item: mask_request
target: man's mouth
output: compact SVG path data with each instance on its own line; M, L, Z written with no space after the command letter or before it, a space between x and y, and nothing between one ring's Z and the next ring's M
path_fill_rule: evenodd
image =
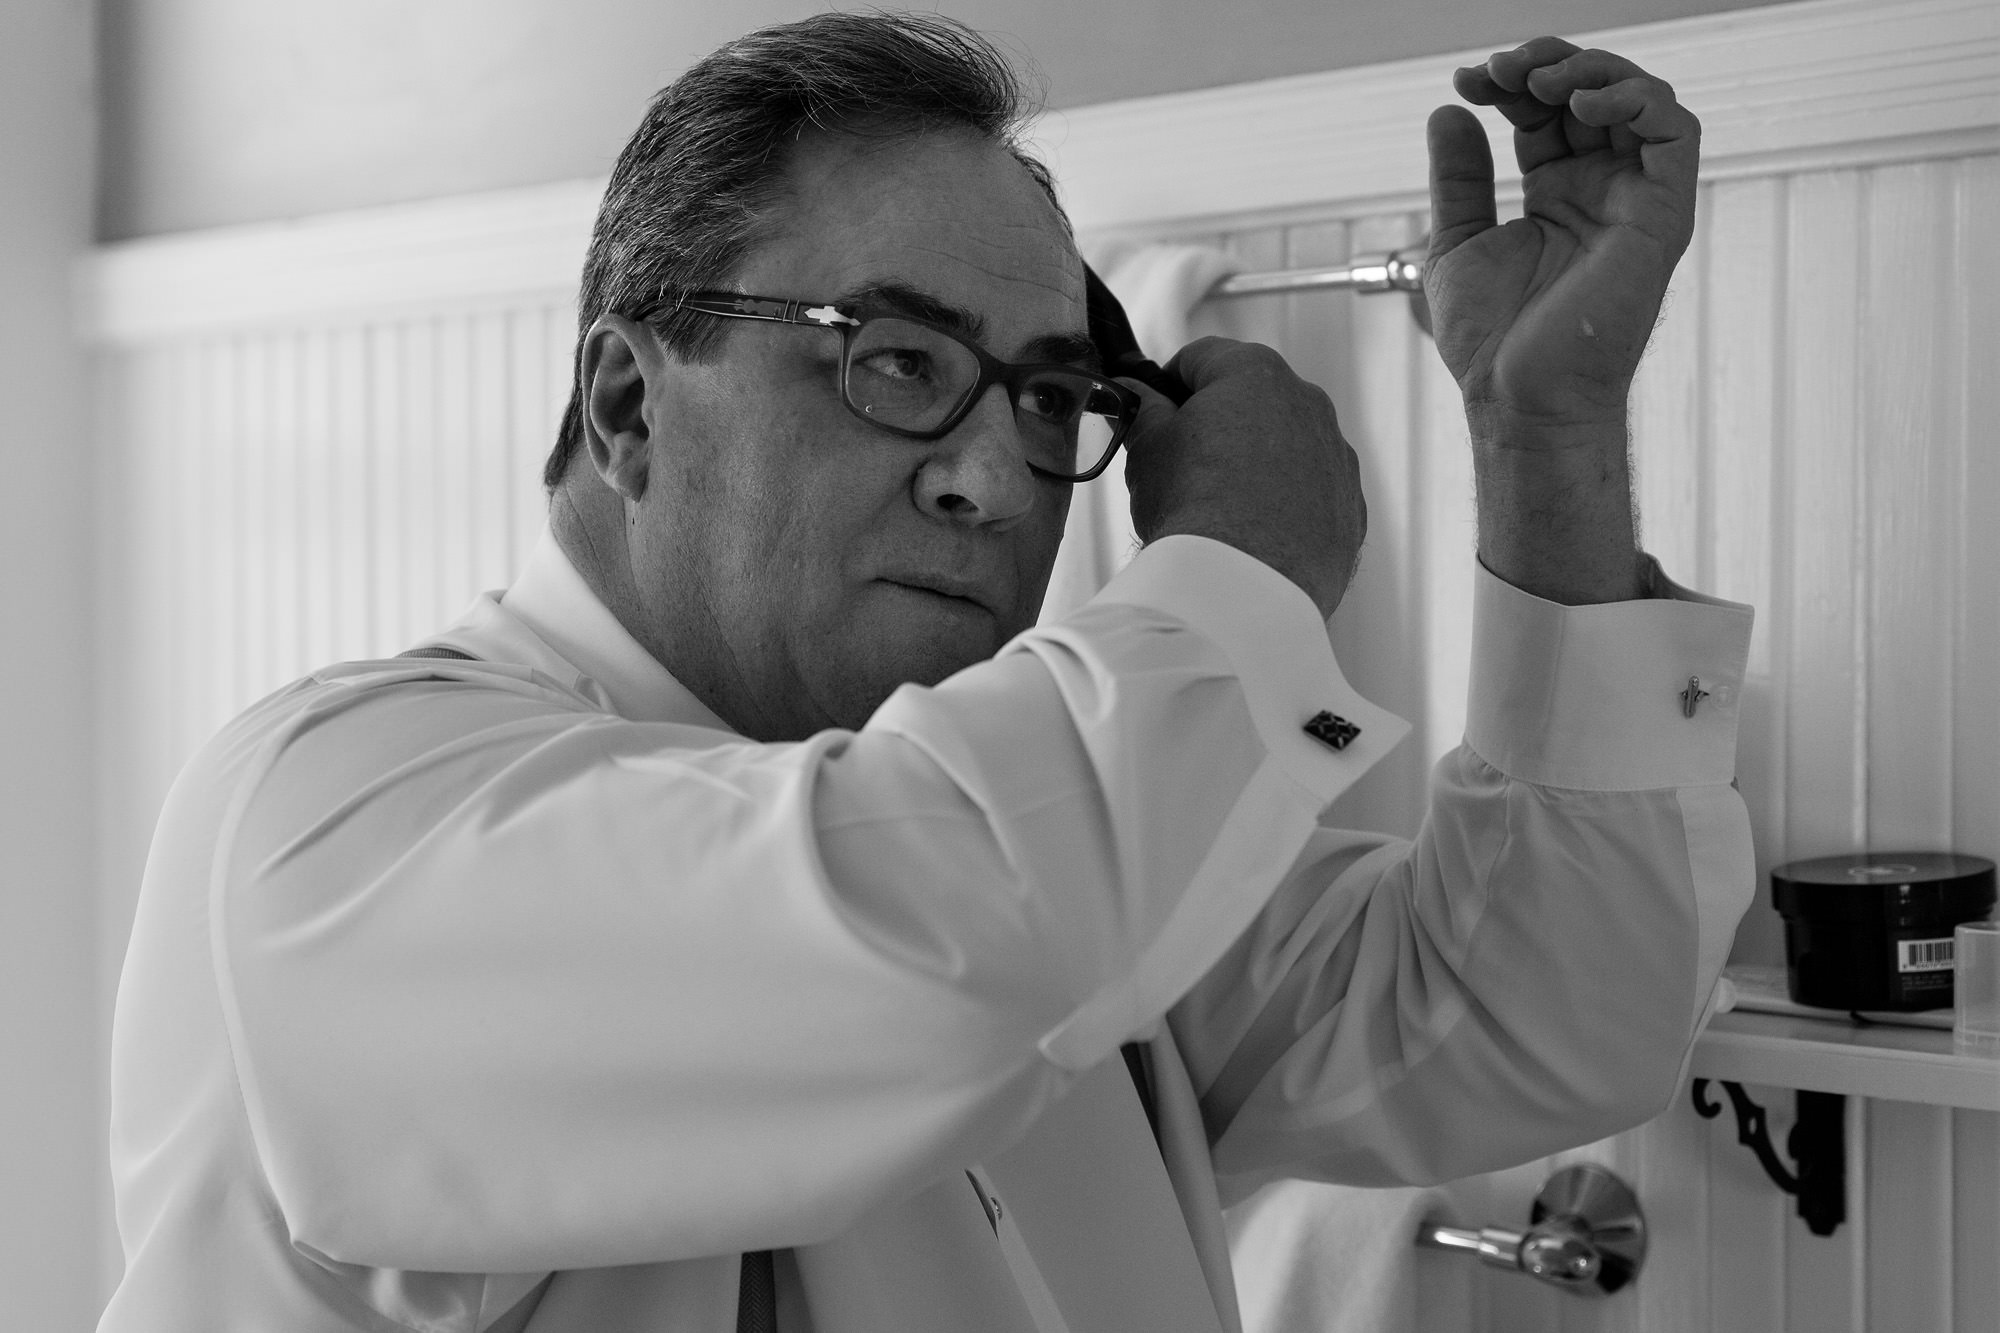
M899 587L965 603L997 615L996 599L985 587L972 581L955 579L948 576L925 574L886 576L880 581Z

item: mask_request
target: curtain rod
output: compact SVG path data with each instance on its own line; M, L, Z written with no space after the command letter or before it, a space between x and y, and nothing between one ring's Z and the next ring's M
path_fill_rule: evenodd
M1302 269L1240 273L1221 280L1203 296L1202 300L1321 290L1352 290L1368 293L1400 291L1408 295L1412 318L1426 335L1433 333L1429 307L1421 286L1428 237L1421 237L1409 245L1383 255L1357 257L1345 265Z
M1222 279L1204 295L1203 300L1327 289L1348 289L1366 292L1406 291L1422 292L1423 257L1427 242L1421 241L1384 255L1358 257L1345 265L1300 269L1241 273Z

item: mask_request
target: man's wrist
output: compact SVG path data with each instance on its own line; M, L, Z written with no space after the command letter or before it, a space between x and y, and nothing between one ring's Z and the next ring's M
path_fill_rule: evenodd
M1537 412L1491 400L1467 400L1465 408L1470 437L1476 456L1485 451L1531 453L1605 449L1624 456L1629 446L1627 399L1621 395L1598 402L1579 401L1560 410Z
M1517 414L1480 412L1468 404L1478 501L1480 559L1493 573L1522 590L1554 602L1579 605L1634 599L1645 596L1632 496L1628 433L1623 418L1533 420Z

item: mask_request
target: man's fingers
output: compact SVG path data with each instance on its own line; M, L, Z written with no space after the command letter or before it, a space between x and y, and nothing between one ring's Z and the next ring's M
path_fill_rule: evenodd
M1543 36L1508 51L1494 53L1483 65L1459 69L1454 75L1454 89L1470 103L1492 106L1515 127L1515 149L1520 168L1525 174L1552 159L1601 145L1578 145L1573 138L1574 125L1564 122L1564 99L1538 96L1533 76L1541 69L1564 61L1579 52L1579 48L1563 39ZM1601 137L1594 129L1587 133Z
M1563 105L1577 89L1601 87L1633 78L1654 78L1641 67L1626 57L1602 49L1574 50L1564 58L1535 67L1525 74L1525 86L1537 99L1549 104ZM1663 80L1655 80L1671 97L1672 91Z
M1453 75L1454 91L1467 102L1477 105L1498 107L1533 99L1522 87L1509 91L1494 80L1486 66L1483 64L1458 68Z
M1697 117L1674 99L1671 88L1658 79L1642 75L1601 88L1580 89L1571 95L1570 112L1578 121L1607 127L1623 151L1636 152L1647 178L1667 182L1693 183L1699 164L1700 123Z
M1459 68L1453 75L1454 90L1465 100L1473 104L1493 107L1518 129L1536 129L1560 114L1562 105L1543 102L1524 86L1509 89L1495 80L1484 65Z
M1176 352L1163 368L1170 374L1178 376L1192 391L1197 392L1218 373L1215 365L1230 346L1223 340L1212 336L1197 339L1185 345Z
M1255 368L1286 368L1282 358L1272 349L1264 345L1208 335L1181 348L1164 368L1177 375L1195 392L1222 376Z
M1499 87L1511 93L1520 93L1527 89L1529 75L1535 69L1565 60L1581 50L1576 45L1558 37L1546 36L1533 39L1513 49L1495 53L1485 62L1484 69L1488 77Z
M1570 113L1586 123L1603 127L1624 126L1646 143L1659 144L1699 137L1699 119L1675 100L1672 89L1661 80L1642 75L1603 87L1577 89L1568 98Z
M1514 125L1516 154L1524 174L1556 158L1605 150L1640 153L1650 175L1692 170L1698 150L1699 122L1677 102L1672 86L1621 55L1599 49L1584 50L1560 38L1546 37L1491 56L1483 65L1459 70L1454 75L1454 87L1468 102L1493 106Z
M1140 410L1132 426L1131 440L1142 439L1171 421L1177 409L1173 401L1142 381L1126 377L1118 377L1118 382L1138 394L1141 400Z
M1575 45L1559 38L1544 37L1489 57L1482 65L1462 68L1454 73L1454 89L1467 101L1496 108L1517 130L1533 132L1561 116L1564 98L1538 96L1533 76L1541 69L1565 61L1580 51Z
M1427 124L1432 222L1431 257L1440 257L1462 241L1496 224L1493 160L1487 137L1476 116L1464 107L1446 106L1435 109Z

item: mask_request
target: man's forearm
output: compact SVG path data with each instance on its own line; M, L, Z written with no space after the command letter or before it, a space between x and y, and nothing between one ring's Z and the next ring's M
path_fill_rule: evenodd
M1578 605L1625 600L1642 596L1627 433L1623 415L1588 424L1530 424L1469 408L1476 482L1480 558L1490 571L1524 591L1561 604Z

